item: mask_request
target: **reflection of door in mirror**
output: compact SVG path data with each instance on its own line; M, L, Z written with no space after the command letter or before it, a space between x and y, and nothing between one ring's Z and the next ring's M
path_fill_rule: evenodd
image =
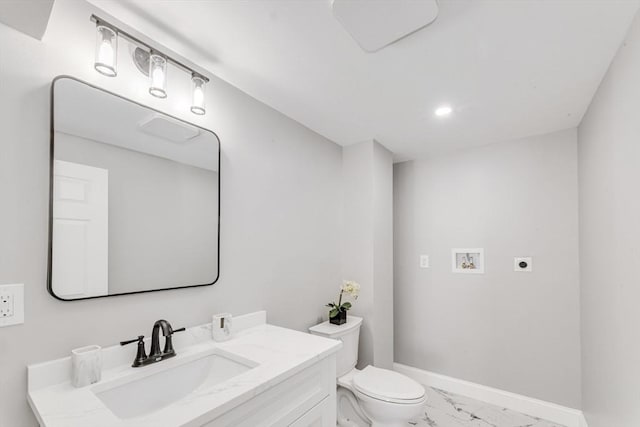
M54 160L54 168L53 199L54 203L53 218L53 285L59 297L67 299L83 298L108 294L108 170L70 162Z

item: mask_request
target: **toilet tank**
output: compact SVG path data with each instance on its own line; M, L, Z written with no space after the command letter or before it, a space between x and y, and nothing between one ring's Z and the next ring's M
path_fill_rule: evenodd
M337 364L337 377L341 377L353 369L356 365L358 358L359 333L362 322L362 318L354 316L347 316L347 322L341 325L335 325L326 321L313 327L309 328L310 333L312 334L342 341L343 345L336 356Z

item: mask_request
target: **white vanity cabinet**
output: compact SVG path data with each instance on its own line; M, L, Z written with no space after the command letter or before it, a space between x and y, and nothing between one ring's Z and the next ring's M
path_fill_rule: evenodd
M235 317L236 330L233 339L220 343L213 341L210 324L189 328L175 340L176 356L142 368L131 368L134 349L118 346L103 348L103 369L101 382L79 388L73 387L69 380L72 369L70 357L28 366L28 399L41 427L210 427L336 427L336 356L342 342L267 324L265 311Z
M266 391L257 395L247 402L233 409L216 419L203 425L207 427L284 427L288 426L303 427L313 426L324 427L336 427L336 397L335 354L334 354L305 369Z

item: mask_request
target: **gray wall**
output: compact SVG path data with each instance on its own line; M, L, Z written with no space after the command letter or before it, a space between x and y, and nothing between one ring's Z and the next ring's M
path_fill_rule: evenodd
M640 423L640 344L638 338L640 323L640 292L638 268L640 233L640 192L637 185L640 180L640 91L640 19L637 15L626 40L620 49L593 100L578 130L580 199L580 255L581 275L583 408L590 427L637 427Z
M343 244L342 249L344 279L355 280L361 284L361 294L350 313L364 318L360 333L360 342L358 368L371 364L384 368L392 368L394 359L393 348L393 226L392 214L393 190L392 184L393 172L392 153L375 141L367 141L345 147L343 151L344 202Z
M580 408L580 373L576 131L571 130L457 152L424 160L396 164L394 170L394 209L395 349L396 361L423 369L576 408ZM485 275L465 275L451 273L451 248L482 246L485 250ZM514 256L533 256L533 273L513 272ZM431 269L419 269L419 254L429 254Z
M56 159L107 169L109 173L109 203L108 260L109 294L171 287L212 283L218 275L218 176L217 172L179 163L171 160L94 141L56 131L55 154Z
M56 1L47 33L41 42L0 24L0 197L0 283L25 283L25 324L0 329L0 410L2 427L29 427L37 424L26 402L26 365L68 355L70 349L93 343L106 346L140 334L150 334L153 321L164 317L178 327L208 322L212 313L227 311L239 314L266 308L271 323L304 330L326 314L324 303L332 298L341 280L342 213L341 180L342 167L341 148L216 78L210 83L207 94L208 115L199 118L189 112L189 77L178 71L169 69L169 98L162 100L148 96L146 78L135 70L127 57L128 48L121 49L118 78L102 77L92 69L96 27L87 19L93 10L87 3ZM215 286L76 302L59 302L46 292L47 223L49 151L49 89L52 78L59 74L69 74L215 131L222 141L221 198L221 279Z
M375 345L373 351L373 359L375 366L392 369L394 360L393 285L393 162L392 153L376 141L373 146L373 183L374 195L372 211L374 232L373 243L373 262L374 288L373 303L375 327L374 333Z

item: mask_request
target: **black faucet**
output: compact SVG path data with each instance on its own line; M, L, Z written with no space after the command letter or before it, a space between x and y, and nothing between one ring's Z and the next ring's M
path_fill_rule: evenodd
M152 342L149 356L146 355L144 338L143 334L134 339L120 342L120 345L125 345L136 342L138 347L136 356L131 367L137 367L149 365L174 356L176 355L172 342L172 337L173 333L184 331L185 327L174 330L166 320L157 320L154 324L152 332ZM165 339L164 350L160 351L159 334L161 328Z

